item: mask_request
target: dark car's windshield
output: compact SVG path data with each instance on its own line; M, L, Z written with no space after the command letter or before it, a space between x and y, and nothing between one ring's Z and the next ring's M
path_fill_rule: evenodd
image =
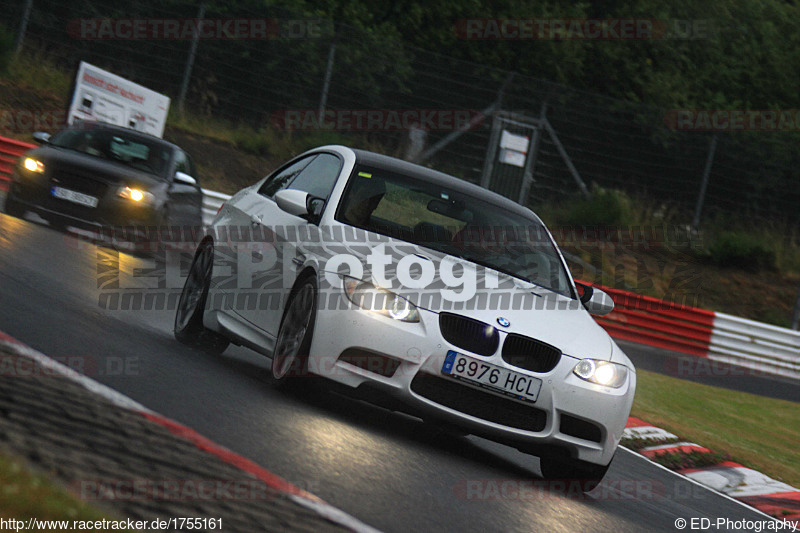
M356 165L335 216L339 221L459 257L550 289L572 298L568 277L556 249L543 225L536 219L511 212L493 203L434 184L380 169Z
M51 145L83 153L99 158L105 159L162 177L166 176L170 153L166 147L156 142L150 142L137 136L129 135L125 132L107 130L100 128L84 127L86 128L64 130L53 136L50 141Z

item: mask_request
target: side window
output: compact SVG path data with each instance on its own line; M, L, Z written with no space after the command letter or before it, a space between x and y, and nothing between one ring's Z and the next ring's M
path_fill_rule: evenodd
M176 150L176 162L175 171L178 172L179 171L187 174L195 178L194 167L191 160L187 154L180 150Z
M298 161L276 172L266 180L259 190L259 193L271 198L275 193L283 188L303 170L316 156L309 156Z
M197 174L197 171L192 159L188 154L184 152L186 163L188 170L187 174L188 174L194 178L199 182Z
M335 184L341 170L342 164L339 158L333 155L324 153L317 156L290 184L287 188L301 190L307 192L312 196L323 199L327 199Z
M181 150L175 150L175 172L182 172L194 178L197 182L199 187L199 182L194 165L189 155ZM162 153L167 154L163 150Z

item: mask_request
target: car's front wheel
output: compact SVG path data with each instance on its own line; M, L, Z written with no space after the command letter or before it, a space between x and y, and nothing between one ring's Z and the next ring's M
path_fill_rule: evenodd
M307 377L308 371L308 356L313 334L317 302L317 284L314 275L308 275L297 282L290 295L279 330L272 359L271 372L273 381L277 383L286 382L288 378L299 377Z
M214 254L213 245L210 241L203 241L196 253L178 303L174 326L174 334L177 340L184 344L195 347L212 354L221 354L230 344L229 340L221 335L206 328L203 324L203 316L211 280Z
M540 458L540 467L544 478L550 480L561 480L580 483L580 488L585 492L589 492L598 486L608 471L610 464L606 465L600 465L576 459L569 458L544 456Z

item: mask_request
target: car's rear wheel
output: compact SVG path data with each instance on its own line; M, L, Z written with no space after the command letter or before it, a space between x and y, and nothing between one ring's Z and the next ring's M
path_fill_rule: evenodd
M297 282L292 290L286 306L279 330L272 359L271 372L274 383L284 383L290 378L308 376L308 356L313 334L317 302L317 284L314 275L308 275Z
M540 458L540 467L544 478L550 480L561 480L580 483L580 488L585 492L589 492L598 486L608 471L610 464L606 465L599 465L576 459L557 457L544 456Z
M6 195L4 206L4 212L9 215L14 217L21 218L26 214L26 210L23 204L22 204L13 197L10 191Z
M221 354L230 344L229 340L221 335L206 328L203 324L203 316L211 280L213 265L213 245L210 241L206 241L201 244L196 253L178 303L174 326L174 334L177 340L184 344L195 347L212 354Z

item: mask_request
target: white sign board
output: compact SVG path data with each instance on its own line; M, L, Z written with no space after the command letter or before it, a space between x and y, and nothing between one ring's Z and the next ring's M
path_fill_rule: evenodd
M79 67L67 121L70 125L76 120L94 120L113 124L144 132L159 137L163 135L170 103L169 97L161 94L85 62L81 62Z
M519 167L525 167L526 154L524 153L504 148L500 150L499 161L503 163Z
M521 135L514 134L506 130L503 130L500 142L499 162L519 167L524 167L527 153L530 141L529 137Z
M529 139L527 136L514 134L507 130L503 130L500 142L500 147L505 148L526 154L529 146Z

